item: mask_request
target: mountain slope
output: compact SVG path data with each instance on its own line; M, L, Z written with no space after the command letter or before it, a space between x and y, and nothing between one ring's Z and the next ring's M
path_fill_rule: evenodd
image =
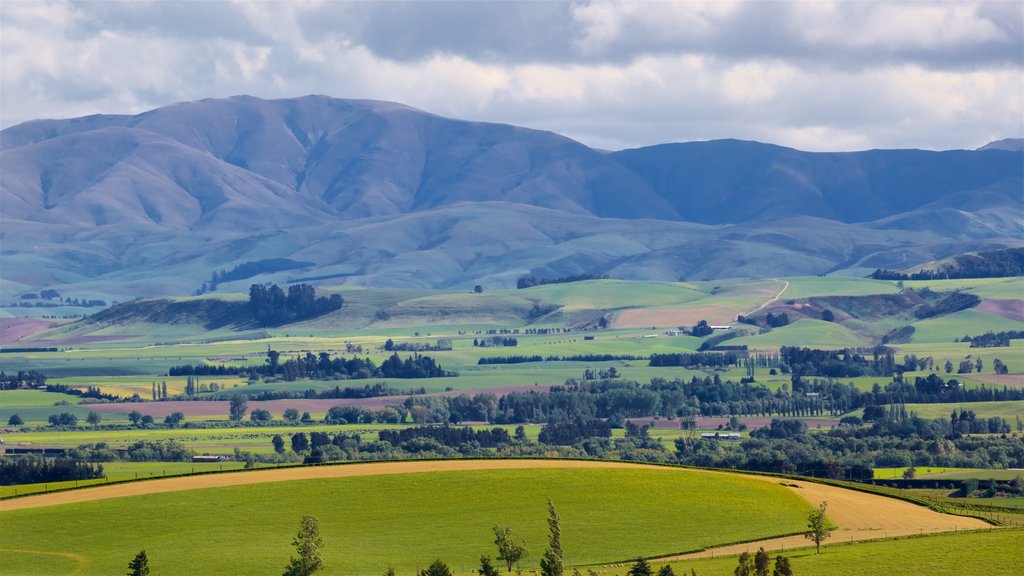
M188 293L200 287L215 271L274 257L314 263L306 268L265 274L236 281L235 290L256 281L305 281L419 287L512 286L519 275L560 276L581 273L661 280L824 273L865 274L877 268L900 268L965 252L1021 245L1024 228L1022 200L1024 153L1001 149L937 152L909 150L822 154L735 140L666 145L604 154L557 134L504 125L448 119L394 103L312 96L271 101L243 96L177 104L134 116L108 115L30 122L0 131L0 239L3 258L0 276L0 304L8 304L24 293L51 287L76 296L110 299Z

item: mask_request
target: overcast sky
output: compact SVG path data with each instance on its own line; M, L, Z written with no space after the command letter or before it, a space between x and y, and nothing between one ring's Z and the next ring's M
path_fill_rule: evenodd
M562 133L595 147L618 149L666 142L731 138L752 139L815 151L907 147L934 149L975 148L991 140L1024 135L1024 2L679 2L235 2L56 2L4 0L0 5L0 125L7 127L33 118L64 118L96 113L137 113L172 102L244 94L272 98L317 94L397 101L449 117L510 123Z

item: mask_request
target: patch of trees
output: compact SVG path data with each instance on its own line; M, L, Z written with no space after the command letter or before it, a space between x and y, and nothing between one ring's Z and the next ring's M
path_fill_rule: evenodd
M57 352L59 348L53 347L24 347L22 348L4 348L0 349L0 353L22 353L45 352Z
M481 339L474 338L473 342L473 346L478 347L514 347L518 345L518 340L514 337L493 336L489 338L479 338Z
M974 307L981 303L981 299L976 295L958 291L951 294L940 300L934 305L925 304L915 309L913 313L916 318L923 319L950 314Z
M439 339L433 344L425 342L403 342L395 344L393 340L389 338L385 343L383 349L386 351L400 351L413 352L436 351L448 351L452 350L452 340L444 338Z
M560 445L570 445L575 444L587 438L606 438L611 436L611 426L606 420L580 417L571 419L551 421L543 426L538 437L539 442L547 444Z
M895 270L877 269L870 275L873 279L902 281L911 280L924 280L986 278L1024 276L1024 248L1012 248L1008 249L981 252L975 255L971 254L960 255L955 257L955 266L945 266L939 269L927 269L909 275Z
M880 346L870 349L870 358L864 355L867 351L845 349L841 350L823 350L807 348L782 346L780 350L781 361L789 367L794 383L805 377L821 376L831 378L841 378L865 376L892 376L896 366L893 350Z
M605 279L609 278L605 275L578 274L555 278L542 278L531 275L524 276L517 279L517 289L523 289L537 286L553 284L569 283L590 280Z
M882 337L881 342L883 345L890 344L901 344L910 343L915 332L916 332L916 328L911 325L901 327L892 330Z
M84 390L60 384L51 384L46 386L48 392L60 393L99 400L114 402L124 401L125 399L119 396L103 393L99 387L89 386ZM141 397L136 393L127 401L141 401Z
M378 367L371 359L355 357L331 357L326 351L315 355L310 351L281 362L281 353L268 349L266 364L246 366L212 366L205 364L174 366L169 371L169 376L182 375L243 375L271 378L279 377L287 382L306 378L322 380L386 378L424 378L454 376L458 373L443 370L431 357L416 354L403 360L395 353Z
M29 457L10 457L0 459L0 484L5 486L14 485L94 479L103 477L103 466L66 458L48 459Z
M510 364L514 364L532 362L597 362L620 361L633 361L646 359L646 357L633 355L595 354L578 354L580 355L560 356L551 355L544 357L539 355L525 356L485 357L478 360L478 365Z
M455 447L470 443L475 443L482 447L494 448L506 445L513 441L508 431L502 428L497 428L476 431L469 427L433 426L421 426L394 430L383 430L378 433L379 441L387 442L394 446L400 446L411 440L419 438L430 438L444 446Z
M26 388L36 388L42 386L46 386L47 378L43 373L34 370L28 371L23 371L19 370L16 374L10 374L0 371L0 390L12 390Z
M966 335L958 341L961 342L971 342L971 348L1006 347L1010 346L1010 340L1017 339L1024 339L1024 331L1004 331L996 333L990 331L984 334L975 336Z
M732 352L723 353L715 352L698 352L696 353L652 354L649 359L650 366L665 367L670 366L677 367L729 367L739 364L739 356Z
M277 285L253 284L250 288L248 305L256 323L261 326L275 326L312 318L340 309L344 301L340 294L334 294L329 297L317 297L314 288L306 283L289 286L287 294Z

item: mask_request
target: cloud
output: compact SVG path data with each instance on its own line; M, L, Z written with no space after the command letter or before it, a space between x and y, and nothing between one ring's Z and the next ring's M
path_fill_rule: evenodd
M318 93L341 97L393 100L451 117L511 123L563 133L596 147L623 148L672 141L734 137L766 141L813 150L889 147L957 148L979 146L992 139L1023 134L1024 5L1017 2L971 3L591 2L587 3L487 2L85 2L0 2L0 125L5 127L32 118L139 112L178 101L243 94L272 98Z

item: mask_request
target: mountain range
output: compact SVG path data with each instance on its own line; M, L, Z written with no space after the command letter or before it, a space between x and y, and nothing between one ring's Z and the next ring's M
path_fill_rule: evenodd
M902 268L964 252L1020 246L1024 237L1024 148L1020 139L1001 140L974 151L875 150L860 152L812 153L768 144L733 140L669 144L612 152L599 151L557 134L507 125L449 119L395 103L314 96L276 100L240 96L170 105L137 115L97 115L73 119L31 121L0 131L0 298L5 303L46 287L84 296L120 299L137 296L188 294L206 283L214 272L273 259L294 264L223 284L220 290L244 290L250 282L310 280L336 284L453 288L513 286L520 275L551 277L582 273L634 279L681 280L728 277L828 274L864 275L876 268Z

